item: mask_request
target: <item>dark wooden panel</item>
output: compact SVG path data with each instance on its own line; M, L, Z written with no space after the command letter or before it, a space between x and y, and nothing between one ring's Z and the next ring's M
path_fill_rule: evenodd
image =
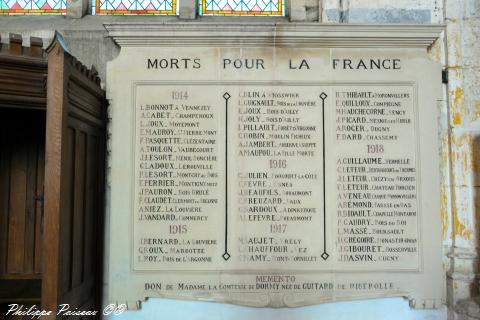
M41 260L41 252L37 249L41 244L41 234L37 234L37 230L41 231L39 225L40 221L37 217L37 194L42 192L44 169L43 164L45 120L45 112L0 109L1 128L0 157L0 187L1 191L0 202L0 256L0 279L19 279L38 278L40 273L35 271L37 258ZM17 123L23 123L20 128ZM41 271L41 268L37 267L37 271ZM38 209L42 209L40 204ZM37 164L41 161L42 165Z
M41 280L37 279L33 280L0 280L0 302L14 302L18 301L22 302L29 301L39 301L41 294Z
M61 219L60 240L61 255L60 260L60 283L61 293L64 294L68 292L72 289L72 271L73 249L73 239L74 221L73 217L74 213L74 198L75 188L74 184L75 172L75 159L76 133L74 129L68 127L65 138L67 150L64 161L65 169L64 185L65 193L62 199L63 205L64 210L60 212Z
M36 141L36 137L31 137L32 141L27 140L25 142L27 146L27 178L25 206L25 238L24 273L30 274L34 274L35 256L34 257L35 250L35 213L36 191L37 186L36 183L37 174L38 148Z
M69 303L72 308L85 309L98 309L100 300L101 276L103 261L101 254L103 235L104 160L105 146L105 96L99 85L99 80L94 70L89 70L82 65L64 49L62 42L57 34L54 42L47 50L49 54L47 101L47 133L45 191L45 252L53 257L45 265L42 290L42 308L55 310L60 303Z
M67 113L64 103L64 82L65 78L64 69L64 53L58 48L61 46L53 46L49 56L47 102L47 113L45 171L45 194L44 217L44 257L43 269L42 284L42 309L56 311L63 291L67 269L66 271L63 267L65 259L61 250L62 229L67 226L61 224L61 213L69 209L64 204L69 191L64 185L63 180L69 173L65 165L66 152L65 148L66 130L65 122Z
M85 204L85 228L84 232L85 236L84 258L84 279L88 279L94 275L95 266L93 265L95 261L94 256L90 253L95 251L95 235L99 234L95 228L97 223L95 213L97 212L95 206L98 201L98 195L100 194L96 188L98 184L96 177L98 177L98 171L97 169L100 165L97 160L98 151L100 150L98 146L98 137L89 134L87 141L86 166L86 181Z
M7 273L18 274L24 273L25 238L25 224L27 177L26 173L27 161L27 148L21 144L12 150L10 166L10 182L9 186L10 192L8 216L8 228L7 269Z
M93 297L92 292L94 292L95 285L95 280L93 277L84 281L79 285L77 286L63 297L64 301L76 307L80 306Z
M45 165L45 145L44 141L38 146L37 175L37 186L36 191L35 214L35 250L34 257L35 255L34 272L37 274L41 274L42 270L42 263L43 259L42 256L43 244L42 246L43 238L43 219L44 213L43 209L44 199L44 179L45 171L44 173Z
M81 109L98 119L101 119L103 111L102 107L102 103L101 97L102 93L96 86L92 86L90 83L86 83L77 77L71 77L69 83L68 92L69 102L73 107Z
M5 274L7 262L7 250L8 228L8 212L10 192L9 186L10 176L10 150L9 146L6 142L6 133L8 129L5 123L6 122L5 117L1 118L0 133L0 209L0 278Z
M40 301L41 287L40 273L35 273L36 245L37 247L35 231L38 227L35 211L35 199L38 189L39 177L43 177L44 173L43 164L39 167L40 156L43 152L44 146L45 112L7 109L0 109L0 231L0 290L0 301L22 303ZM41 258L40 251L37 258ZM8 259L12 258L13 262Z
M72 269L72 289L82 284L84 268L84 231L86 211L85 208L85 182L87 173L86 170L86 136L84 132L76 131L77 142L75 148L75 176L74 187L75 191L74 198L73 240Z
M37 38L30 38L30 48L22 47L22 38L18 35L11 35L9 43L0 45L0 300L10 302L40 301L42 264L43 260L43 194L45 158L45 122L47 66L46 53L42 50L43 42Z
M45 110L46 106L46 87L47 65L46 55L42 49L43 42L38 38L30 38L31 48L22 47L22 39L20 35L11 35L9 44L0 46L0 107L32 109L40 109Z

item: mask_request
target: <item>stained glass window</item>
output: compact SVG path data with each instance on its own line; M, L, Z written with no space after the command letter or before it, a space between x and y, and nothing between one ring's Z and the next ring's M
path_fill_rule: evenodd
M285 16L285 0L199 0L199 15L247 15L280 16Z
M0 0L0 14L66 14L66 0Z
M102 14L125 15L141 14L142 15L174 15L178 14L177 0L92 0L92 14Z

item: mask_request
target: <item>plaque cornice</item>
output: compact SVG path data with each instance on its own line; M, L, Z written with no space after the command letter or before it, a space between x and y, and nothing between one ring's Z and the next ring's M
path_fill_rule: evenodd
M420 25L406 24L329 24L307 23L250 23L246 24L236 23L206 23L202 22L174 23L108 23L104 24L109 36L121 47L142 46L170 47L174 46L191 47L293 47L318 48L427 48L438 38L446 26L442 24L424 24Z

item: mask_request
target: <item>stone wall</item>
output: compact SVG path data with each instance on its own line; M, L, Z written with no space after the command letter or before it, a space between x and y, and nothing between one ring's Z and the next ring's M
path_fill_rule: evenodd
M207 22L223 21L231 19L247 23L261 19L272 21L312 22L325 23L446 23L446 32L430 50L431 58L442 63L448 77L443 101L439 101L441 131L440 135L441 145L439 152L441 159L441 211L445 258L444 262L447 276L447 301L452 319L480 319L478 300L479 291L480 201L478 194L480 183L480 18L480 1L472 0L289 0L287 4L288 18L229 17L196 17L196 0L180 0L180 17L89 16L88 0L71 0L67 16L0 16L0 34L5 42L10 32L23 34L23 40L33 36L42 37L47 46L56 29L64 35L72 53L87 65L95 65L104 80L106 62L114 58L120 50L107 36L102 23L118 21L139 22L160 20L174 22L180 19L195 19Z
M444 190L447 211L442 213L449 225L446 239L450 242L452 250L449 252L450 262L447 281L448 302L449 306L460 314L460 319L480 318L480 310L478 306L478 298L476 303L471 300L472 296L478 295L480 208L478 194L480 179L480 160L479 156L480 148L480 58L478 54L480 47L478 43L480 32L480 3L474 0L456 1L448 0L444 12L447 27L444 43L446 50L445 65L449 79L447 101L448 108L447 119L448 130L444 136L444 156L448 158L449 166L444 170L449 173L449 180L445 179Z

